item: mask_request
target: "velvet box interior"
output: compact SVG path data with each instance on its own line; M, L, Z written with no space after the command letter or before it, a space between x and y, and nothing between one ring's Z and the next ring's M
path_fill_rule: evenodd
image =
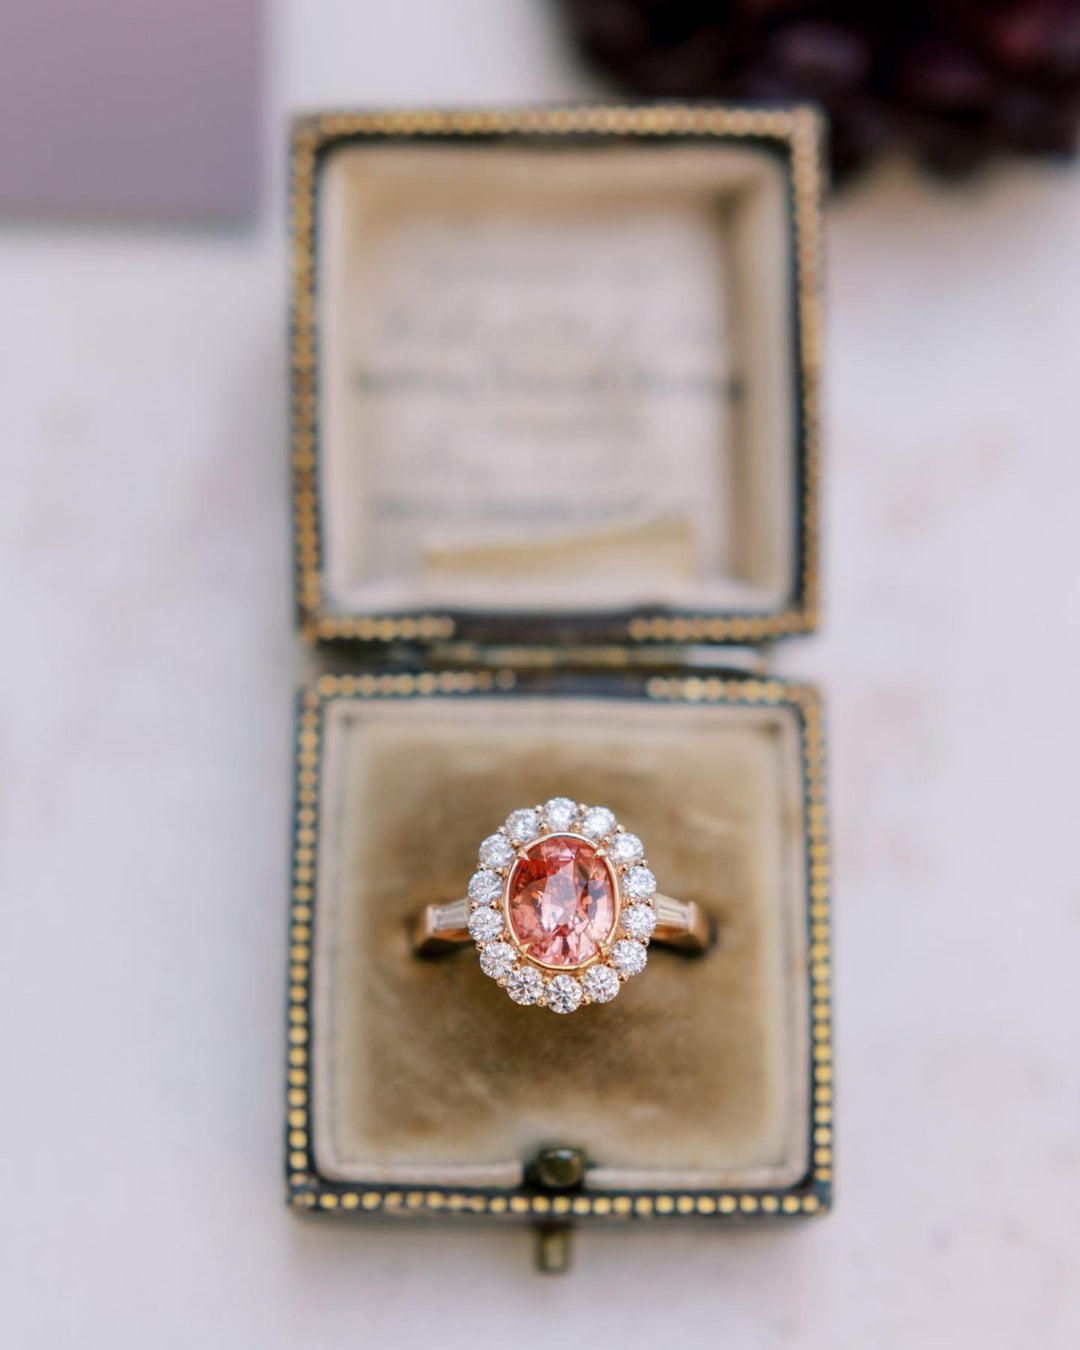
M314 1210L515 1215L795 1215L825 1210L831 1181L832 1086L820 711L812 689L734 671L634 673L634 641L687 636L723 643L813 626L816 538L812 281L817 239L816 121L809 113L710 109L552 110L543 113L334 115L300 120L294 139L293 429L299 612L323 673L300 698L290 961L287 1178L292 1204ZM700 903L719 937L700 958L652 947L647 971L612 1002L564 1017L516 1005L480 971L472 945L434 961L416 957L409 922L422 907L461 896L481 841L515 808L558 794L607 805L642 838L662 889ZM527 643L595 638L627 647L624 673L537 674L507 666L483 643L493 636ZM549 1148L579 1150L586 1170L563 1192L538 1184L529 1163ZM470 663L453 666L444 639L472 638ZM338 639L397 645L392 657Z
M808 629L816 618L817 120L806 110L749 113L722 109L580 110L554 114L341 117L301 120L295 133L293 362L298 600L308 633L319 638L425 637L636 640L679 636L746 641Z

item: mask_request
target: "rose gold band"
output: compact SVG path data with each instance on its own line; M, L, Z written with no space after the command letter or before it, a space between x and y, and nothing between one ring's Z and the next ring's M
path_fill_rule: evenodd
M657 924L651 940L687 954L701 954L712 944L715 927L695 901L683 901L658 893L653 897L657 915ZM437 955L471 940L467 925L469 913L469 900L464 898L441 905L428 905L415 918L413 930L413 943L416 954L424 957Z

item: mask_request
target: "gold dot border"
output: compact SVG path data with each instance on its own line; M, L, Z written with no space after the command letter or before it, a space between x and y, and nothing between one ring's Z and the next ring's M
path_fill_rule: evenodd
M812 686L775 679L736 675L653 677L644 681L645 698L662 702L788 707L797 717L803 760L808 884L808 972L811 1013L810 1172L797 1186L769 1191L732 1190L716 1193L599 1193L568 1196L446 1188L349 1187L325 1181L318 1173L312 1146L309 1043L320 775L325 704L340 699L431 697L513 690L520 678L517 671L481 669L435 672L322 676L301 694L297 719L295 813L288 962L288 1037L286 1080L286 1170L288 1203L297 1210L334 1213L463 1214L516 1217L557 1215L590 1218L639 1218L694 1215L721 1218L823 1215L831 1208L834 1158L830 871L821 696Z
M640 616L629 620L628 636L631 641L757 641L813 631L818 625L820 582L820 381L822 338L822 120L815 109L803 106L775 109L740 107L586 105L502 110L342 112L300 116L293 123L290 157L291 305L290 326L291 433L296 601L303 634L308 641L433 641L454 636L455 620L446 614L347 616L326 611L322 569L323 548L318 503L317 440L317 346L315 281L316 194L319 156L334 144L358 137L483 137L495 135L574 135L647 136L695 135L725 139L771 140L784 147L789 157L793 216L800 395L802 491L799 524L800 584L798 602L778 612L755 615Z

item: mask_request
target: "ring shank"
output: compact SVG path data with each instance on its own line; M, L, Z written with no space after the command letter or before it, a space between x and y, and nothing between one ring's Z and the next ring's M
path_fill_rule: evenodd
M684 901L659 893L653 897L658 921L651 940L688 954L699 954L707 950L713 940L713 926L709 918L695 901ZM412 937L415 953L420 956L435 956L471 940L468 930L469 902L465 897L442 905L435 904L424 907L415 919Z

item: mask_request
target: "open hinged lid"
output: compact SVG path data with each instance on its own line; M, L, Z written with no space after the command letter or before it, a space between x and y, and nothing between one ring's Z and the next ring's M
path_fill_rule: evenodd
M758 641L815 627L817 603L820 170L818 118L811 110L657 106L319 116L299 119L293 135L292 422L298 606L305 634L314 640L520 642Z

